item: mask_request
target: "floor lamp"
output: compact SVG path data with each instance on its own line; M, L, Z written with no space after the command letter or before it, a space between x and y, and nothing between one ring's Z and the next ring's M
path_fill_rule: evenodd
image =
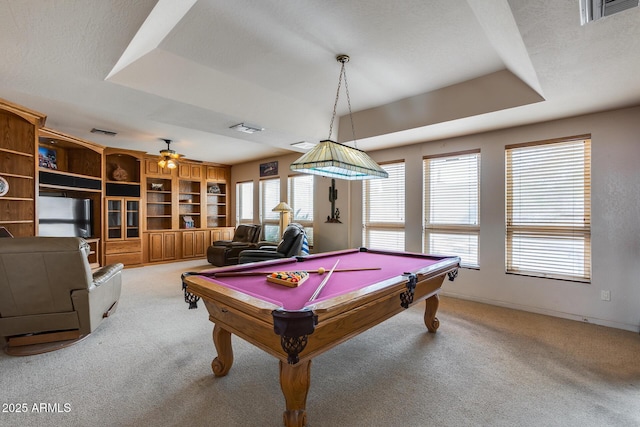
M279 235L280 240L284 232L285 228L289 223L290 219L290 213L293 209L285 202L281 202L271 210L275 212L280 212Z

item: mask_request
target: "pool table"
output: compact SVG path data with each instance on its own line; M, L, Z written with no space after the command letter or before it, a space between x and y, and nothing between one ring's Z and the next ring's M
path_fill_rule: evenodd
M285 398L286 410L283 415L285 426L306 426L306 399L309 388L311 360L318 355L397 314L419 301L426 300L424 322L429 332L435 332L440 324L436 316L439 301L438 293L446 275L452 281L457 274L460 257L448 257L402 252L393 252L361 248L279 260L275 260L218 268L183 275L183 285L189 294L202 299L214 324L213 339L217 354L211 365L215 376L225 376L234 362L230 334L235 334L279 359L281 388ZM311 271L324 268L326 273L309 273L306 281L295 288L266 281L268 273L276 271ZM326 276L330 276L314 299L310 300Z

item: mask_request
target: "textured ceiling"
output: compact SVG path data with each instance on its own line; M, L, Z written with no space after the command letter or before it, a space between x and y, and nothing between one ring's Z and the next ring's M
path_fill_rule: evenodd
M581 27L577 0L398 0L251 1L247 0L94 0L6 0L0 3L0 97L48 114L47 126L106 145L156 153L165 145L158 138L174 139L173 148L191 158L231 164L278 155L295 150L290 144L303 140L314 141L327 138L340 67L334 57L342 52L351 55L347 73L359 147L369 150L519 125L619 107L640 104L640 9L635 8ZM233 131L228 127L241 121L265 127L265 131L250 135ZM351 127L343 125L333 139L351 141ZM95 127L119 132L115 138L88 133ZM339 116L348 113L344 86L338 107Z

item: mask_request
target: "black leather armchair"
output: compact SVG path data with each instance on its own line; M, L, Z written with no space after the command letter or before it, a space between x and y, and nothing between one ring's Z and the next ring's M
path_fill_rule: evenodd
M210 263L216 266L220 266L233 265L238 263L238 256L241 251L252 248L255 248L261 233L261 225L254 225L241 224L237 228L234 234L233 240L222 240L214 241L212 245L207 249L207 258Z
M290 223L284 231L282 239L278 245L269 246L261 245L259 249L252 249L244 250L239 253L239 264L245 263L261 261L272 259L284 258L301 255L305 233L303 226L297 223Z
M231 243L257 243L259 240L261 232L261 225L247 224L240 224L236 229L232 240L218 240L213 242L211 246L226 246Z

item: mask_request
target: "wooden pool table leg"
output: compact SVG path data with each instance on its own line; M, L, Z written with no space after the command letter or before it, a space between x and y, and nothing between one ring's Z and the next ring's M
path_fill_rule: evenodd
M211 365L214 375L219 377L224 376L229 372L233 363L233 354L231 342L231 333L216 324L215 325L213 331L213 339L215 347L217 351L217 357L212 361Z
M286 403L286 410L283 414L283 422L286 427L302 427L306 425L306 401L310 383L310 372L311 360L304 361L291 365L281 360L279 363L280 367L280 382Z
M437 310L439 306L439 298L438 294L435 294L425 300L425 304L424 322L429 332L435 333L438 328L440 323L436 316Z

